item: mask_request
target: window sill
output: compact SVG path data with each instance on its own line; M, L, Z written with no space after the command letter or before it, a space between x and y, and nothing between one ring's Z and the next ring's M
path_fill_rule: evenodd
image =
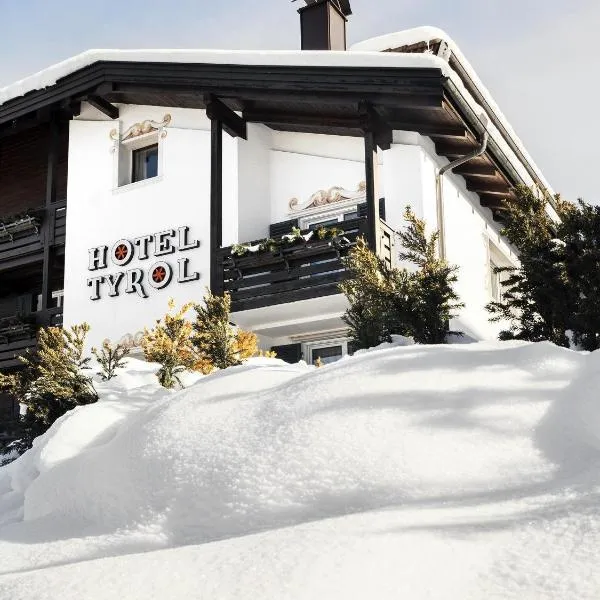
M162 181L164 176L159 175L158 176L150 178L136 182L127 184L117 187L112 190L113 195L124 193L147 186L156 184Z
M126 139L121 141L121 144L131 150L141 149L148 146L158 144L159 142L159 133L156 131L154 131L149 133L140 135L132 138Z

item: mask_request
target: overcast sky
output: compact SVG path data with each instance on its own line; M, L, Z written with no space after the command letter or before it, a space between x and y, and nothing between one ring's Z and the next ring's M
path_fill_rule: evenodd
M349 25L350 44L377 35L421 25L432 25L444 29L461 47L555 190L572 199L579 197L600 203L596 172L600 170L595 145L600 133L596 93L600 91L598 57L600 18L600 0L351 0L353 12ZM0 87L89 48L180 48L299 49L299 20L295 11L303 2L292 4L287 0L232 0L228 1L188 0L125 0L121 2L84 2L72 0L0 0Z

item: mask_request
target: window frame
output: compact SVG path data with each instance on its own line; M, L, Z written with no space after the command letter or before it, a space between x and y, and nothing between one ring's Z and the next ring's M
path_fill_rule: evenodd
M313 351L336 346L341 346L342 353L339 359L333 362L337 362L349 354L349 338L345 337L343 338L337 338L327 339L311 342L307 342L303 344L303 355L307 364L314 365L313 355ZM327 363L332 364L334 363Z
M504 279L500 273L495 273L495 268L510 268L514 266L508 257L488 238L488 260L489 286L489 294L493 302L500 302L503 300L504 286L505 275Z
M316 228L314 226L324 221L331 221L335 220L339 225L345 222L344 218L345 214L358 213L358 206L361 202L354 201L350 203L344 203L340 205L326 205L318 210L311 209L310 214L300 215L296 215L298 219L300 229L303 230ZM330 227L335 225L331 223Z

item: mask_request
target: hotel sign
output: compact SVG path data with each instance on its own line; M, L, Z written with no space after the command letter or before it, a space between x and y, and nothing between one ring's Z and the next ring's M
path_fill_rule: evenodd
M120 239L111 246L99 246L89 250L88 270L94 272L109 269L109 265L122 268L127 267L135 257L139 261L152 261L148 269L138 268L125 269L108 274L104 273L87 278L87 285L93 290L90 299L94 301L100 300L104 293L110 297L117 297L121 294L136 294L144 299L148 297L147 289L165 289L175 278L179 284L197 281L201 275L190 268L190 259L178 255L200 247L200 242L190 238L188 225L175 229L171 229L131 239ZM176 266L163 257L177 255Z

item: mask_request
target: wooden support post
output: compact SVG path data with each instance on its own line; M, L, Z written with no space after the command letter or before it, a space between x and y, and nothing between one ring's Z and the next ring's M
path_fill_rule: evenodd
M52 293L51 286L53 263L53 253L55 218L53 205L56 200L56 181L58 160L59 140L59 126L57 113L51 114L48 144L48 153L46 183L45 214L43 229L43 240L44 246L41 301L41 310L46 311L50 306Z
M239 137L247 141L247 123L245 119L239 116L222 102L213 96L209 96L207 99L206 111L207 117L211 120L215 120L220 121L224 130L232 137Z
M223 218L223 167L222 163L223 155L223 125L220 120L214 119L211 122L211 193L210 224L211 238L210 242L211 254L211 264L210 287L212 294L223 294L223 276L218 257L219 252L222 246Z
M367 204L367 216L368 232L367 241L370 248L373 252L378 253L379 239L379 205L378 182L378 162L376 138L375 132L371 131L366 131L364 135L365 149L366 202Z

